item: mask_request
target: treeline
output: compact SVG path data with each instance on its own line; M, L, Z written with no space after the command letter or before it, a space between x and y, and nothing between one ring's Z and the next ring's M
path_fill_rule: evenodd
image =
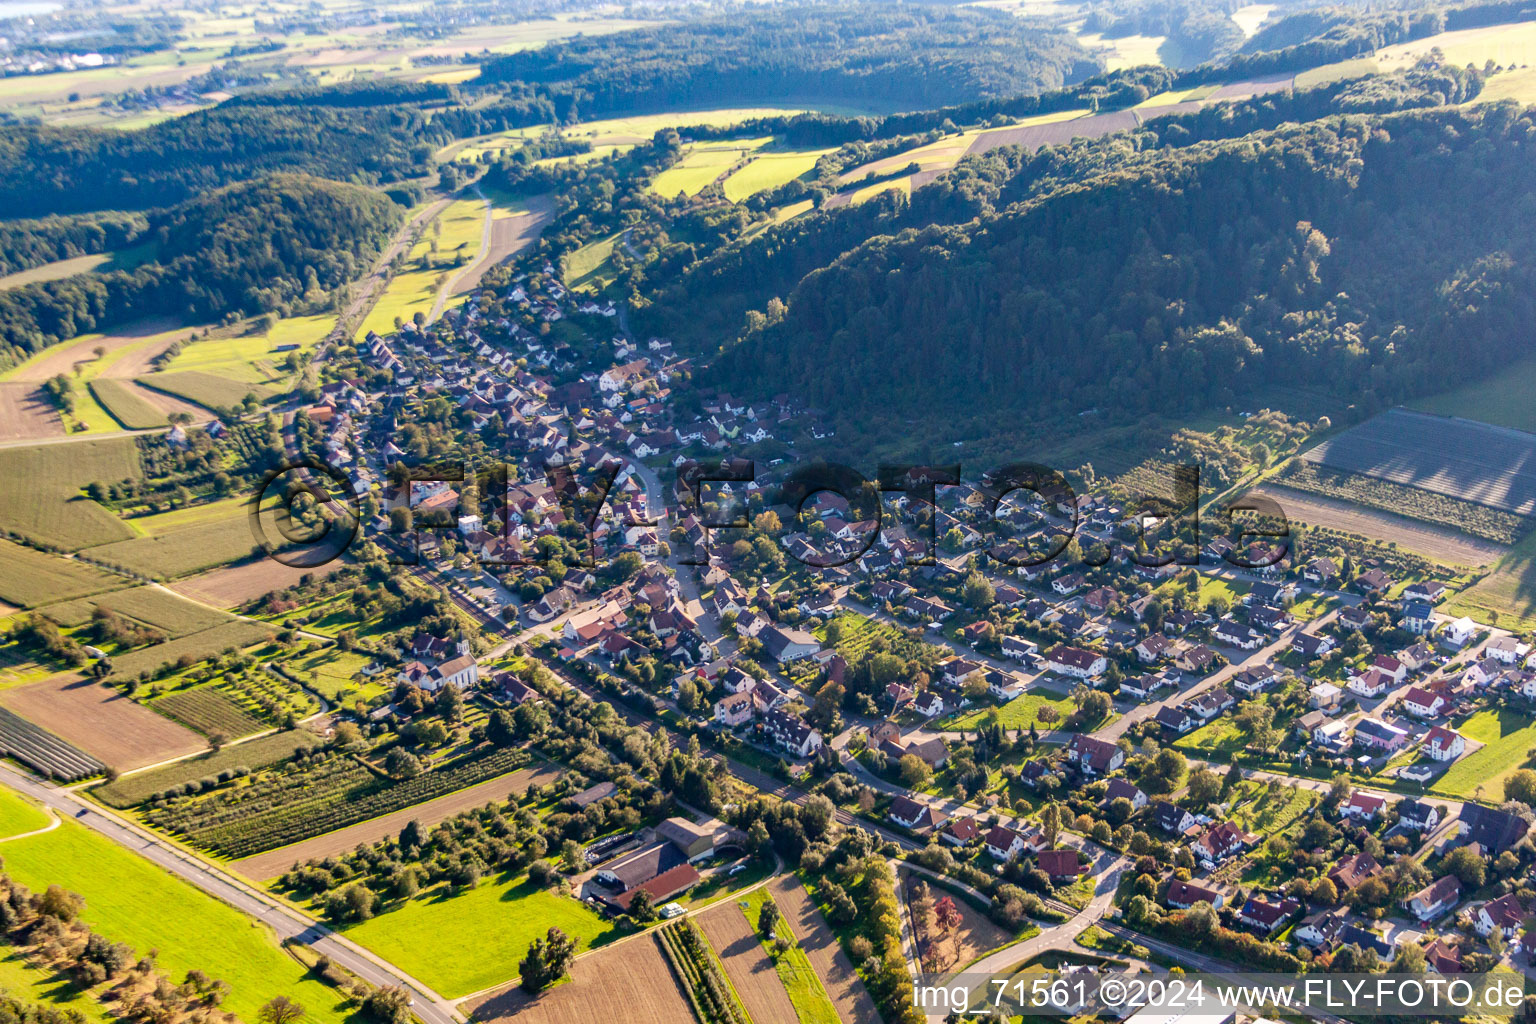
M310 85L286 89L264 90L237 95L226 102L225 106L298 106L363 107L402 104L427 104L453 102L459 97L456 88L446 83L416 82L400 79L362 79L333 85Z
M150 220L142 213L109 211L100 213L63 217L57 216L28 220L0 221L0 274L8 274L55 261L86 255L103 253L135 244L148 230Z
M886 108L929 108L1055 88L1098 72L1099 67L1069 33L985 9L861 4L847 7L797 6L702 18L675 25L565 41L488 60L482 66L481 83L522 83L556 100L562 117L607 117L629 112L814 98Z
M1226 142L1142 151L1113 167L971 223L878 235L798 281L780 318L760 320L711 370L712 379L753 395L792 391L808 404L837 411L840 442L891 441L894 423L908 439L1056 430L1087 412L1111 422L1223 405L1277 377L1373 405L1491 372L1521 355L1521 327L1536 311L1531 260L1536 213L1524 199L1536 185L1536 115L1504 106L1418 111L1378 118L1336 117Z
M1239 5L1207 0L1132 0L1090 10L1084 19L1083 29L1112 39L1133 35L1166 37L1159 53L1173 66L1188 66L1210 61L1237 50L1244 42L1244 32L1229 16L1229 10Z
M322 303L330 291L356 278L369 267L403 217L400 207L367 188L297 175L278 175L217 190L154 216L149 234L158 244L157 259L133 270L79 276L0 291L0 353L12 361L63 339L158 312L198 319L278 311L300 302Z

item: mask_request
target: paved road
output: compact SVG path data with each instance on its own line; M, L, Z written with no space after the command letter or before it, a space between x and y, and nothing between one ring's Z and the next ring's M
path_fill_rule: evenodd
M415 1012L425 1024L453 1024L461 1020L451 1002L418 981L320 923L210 863L198 859L131 822L96 806L73 792L44 783L9 766L0 763L0 782L42 803L60 817L77 822L145 858L223 902L271 927L280 940L297 939L375 986L400 985L413 993Z

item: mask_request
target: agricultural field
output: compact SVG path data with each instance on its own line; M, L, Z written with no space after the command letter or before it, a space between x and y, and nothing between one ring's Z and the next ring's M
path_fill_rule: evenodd
M268 727L265 722L249 714L238 704L215 687L206 686L198 688L170 693L149 702L149 707L208 737L219 735L228 738L236 738L260 731Z
M838 1019L846 1024L877 1024L881 1019L879 1012L827 922L798 878L793 875L780 875L768 884L767 889L781 909L784 922L821 980L823 988L835 1007Z
M201 339L185 343L180 352L165 365L165 373L200 371L245 384L267 384L284 376L281 365L290 353L277 350L292 345L301 353L311 352L335 325L335 314L316 314L280 318L266 331Z
M139 649L113 658L113 676L120 679L134 677L145 671L153 672L163 665L176 663L184 656L195 662L221 653L230 648L241 649L263 641L277 631L258 623L241 620L227 623L171 640L165 643Z
M231 866L245 876L259 882L273 878L287 871L294 863L346 853L360 844L371 844L389 836L395 836L413 820L426 829L457 815L492 802L500 804L513 796L520 796L534 786L552 783L562 775L561 770L551 765L540 763L402 810L390 813L307 840L236 861Z
M1520 631L1536 629L1536 533L1533 533L1503 556L1486 575L1472 586L1456 593L1442 607L1447 614L1466 615L1479 622Z
M162 515L178 518L145 517L131 521L131 528L143 535L93 548L87 553L91 559L153 578L173 579L248 558L259 550L245 502L237 499L208 506L199 506Z
M402 263L402 268L388 283L378 301L359 326L354 337L363 339L370 330L385 335L394 332L396 320L409 320L415 312L430 313L440 291L447 287L458 270L469 265L478 255L484 228L485 203L476 199L460 199L447 204L434 220L426 226Z
M803 949L798 944L786 921L781 917L775 929L775 937L784 939L789 945L783 955L769 958L800 1024L838 1024L837 1012ZM767 898L768 890L763 888L750 892L744 900L730 902L726 907L738 911L737 918L746 929L749 937L759 944L760 955L769 955L769 945L756 934L756 924L760 910ZM764 1019L754 1013L756 1019ZM770 1017L765 1019L789 1019Z
M161 372L135 378L138 384L187 400L209 410L227 409L240 405L248 395L255 395L259 401L266 401L277 396L280 392L263 384L243 382L200 370Z
M627 1024L676 1024L694 1019L691 1007L680 991L657 939L653 934L604 949L576 961L570 970L571 981L554 987L532 998L515 985L493 994L469 1007L475 1019L487 1024L567 1024L573 1021L623 1022ZM611 983L616 976L625 979L623 986ZM520 950L512 959L521 958Z
M107 273L112 271L133 269L152 257L154 250L152 244L134 247L121 253L107 252L82 255L43 264L0 277L0 291L29 284L57 280L88 273Z
M202 738L138 704L115 690L75 673L62 673L40 682L12 688L0 693L0 704L108 766L125 771L194 752L204 747Z
M105 592L124 583L122 579L90 565L37 551L0 538L0 600L22 607L35 607L43 603Z
M781 186L810 172L820 157L833 151L829 149L808 151L788 152L760 152L744 167L732 173L723 183L724 196L733 203L742 201L757 193Z
M114 514L84 497L81 490L92 481L112 481L139 477L142 471L133 438L123 437L0 450L0 479L26 482L26 487L8 486L0 489L0 527L39 542L72 551L86 546L109 543L132 536L131 531Z
M770 142L769 137L749 140L711 142L692 145L675 165L659 174L652 184L652 192L665 197L675 197L681 194L691 198L725 174L735 165L750 158L752 153Z
M1522 516L1536 514L1536 434L1471 421L1439 417L1395 408L1320 444L1301 456L1304 460L1333 469L1382 479Z
M92 796L111 807L126 808L139 804L172 787L215 776L226 770L244 768L254 771L290 758L296 750L317 748L323 745L323 739L303 728L277 733L226 746L221 749L149 770L121 775L117 780L96 786L91 791Z
M740 996L724 972L717 953L692 920L685 918L657 929L656 936L675 973L681 980L697 1020L717 1024L748 1024L752 1019L742 1004Z
M1466 738L1484 744L1481 748L1463 757L1449 768L1432 786L1433 792L1468 799L1476 798L1499 802L1503 796L1502 781L1528 762L1528 752L1536 745L1536 721L1525 715L1506 709L1480 711L1455 726Z
M49 813L28 798L9 789L0 788L0 838L8 838L45 828L53 819Z
M304 576L312 574L318 579L340 569L345 563L339 560L312 570L289 567L269 557L235 566L225 566L180 580L171 586L173 590L195 600L225 608L235 608L275 590L280 590L299 583Z
M403 781L390 780L350 755L330 754L251 778L248 783L182 798L147 812L149 822L198 846L229 857L242 857L287 845L431 800L526 765L530 756L522 750L508 749L474 755Z
M456 997L487 989L514 976L532 938L544 935L551 926L560 927L583 950L609 942L623 934L619 926L607 921L581 901L536 886L524 876L482 881L476 888L454 895L430 890L392 910L344 930L346 936L400 967L444 995ZM442 956L442 949L475 949L475 956ZM579 972L572 972L576 982L562 988L582 989ZM670 986L670 975L663 965L661 974ZM598 989L616 987L599 982ZM640 983L632 974L627 981ZM645 940L625 944L626 948Z
M96 400L122 428L131 430L150 429L166 426L168 419L167 414L146 399L133 383L107 378L99 378L89 383L89 390Z
M44 607L41 612L65 626L79 625L89 621L95 608L99 606L159 630L173 638L205 630L234 620L227 615L192 602L155 586L141 586L114 592L97 597L80 599Z
M195 967L229 983L231 990L221 1009L254 1022L261 1006L275 995L284 994L305 1006L309 1024L340 1024L349 1015L340 994L309 976L305 967L282 951L267 930L236 910L163 871L144 858L68 820L54 831L4 843L5 868L14 878L38 892L55 883L84 897L83 920L113 940L130 944L140 955L158 949L157 967L178 979Z
M0 439L5 441L42 439L64 436L65 428L60 411L51 398L39 385L27 382L0 382Z
M694 922L716 954L725 973L747 1013L755 1021L799 1021L803 1024L820 1024L827 1019L801 1016L792 1001L773 959L755 931L757 908L762 905L761 889L741 901L726 900L694 918ZM836 1024L834 1014L826 1024ZM820 988L812 972L811 980ZM825 1008L831 1012L830 1001Z
M1463 417L1491 424L1529 432L1536 432L1536 411L1529 399L1532 388L1536 388L1536 356L1503 366L1495 375L1439 394L1414 401L1411 405L1413 409L1438 416ZM1507 76L1499 75L1490 80L1484 94Z
M1098 51L1107 72L1145 65L1163 65L1161 51L1167 40L1167 36L1132 35L1108 38L1096 33L1078 33L1078 42L1091 51Z
M45 777L63 781L74 781L100 772L105 767L100 761L49 731L4 708L0 708L0 754L10 757Z

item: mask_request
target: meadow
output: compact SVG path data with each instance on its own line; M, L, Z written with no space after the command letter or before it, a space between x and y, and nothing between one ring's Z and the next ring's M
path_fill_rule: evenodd
M38 892L55 883L84 897L86 905L80 917L111 940L129 943L139 954L158 949L157 967L176 980L195 968L229 983L231 990L221 1008L248 1021L257 1021L259 1008L275 995L286 995L305 1007L310 1024L339 1024L349 1016L342 995L308 976L306 968L283 952L265 927L162 870L145 859L68 820L52 832L4 843L5 868L14 878Z
M433 309L439 291L449 283L458 267L454 265L454 256L460 260L460 266L468 267L478 253L484 228L485 203L477 199L461 199L449 203L425 229L404 260L402 268L389 282L373 308L358 327L354 337L361 338L371 331L386 335L395 331L397 320L409 320L417 311L427 314Z
M89 565L36 551L0 538L0 600L23 607L36 607L46 602L103 593L123 584L122 579Z
M660 196L675 197L680 193L691 198L726 173L731 167L772 140L768 138L727 142L714 142L692 146L677 164L658 175L651 185L651 190Z
M759 192L775 188L808 174L821 156L834 151L829 149L807 151L760 153L744 167L732 173L723 183L724 196L733 203L741 201Z
M1506 553L1483 578L1470 587L1455 593L1442 608L1447 614L1468 616L1477 621L1518 631L1536 630L1536 533L1532 533Z
M328 700L338 703L357 697L370 700L387 692L393 687L392 676L386 673L370 678L360 676L361 670L372 661L369 656L343 651L336 647L325 647L311 653L292 658L283 663L283 668L306 685L325 696Z
M1042 732L1056 728L1075 711L1075 706L1070 699L1054 697L1048 693L1036 691L1026 693L999 707L982 707L940 722L938 728L946 730L973 730L982 725L997 723L1010 730L1027 729L1033 725ZM1049 723L1040 721L1038 717L1040 709L1049 707L1054 710L1059 718Z
M784 986L801 1024L838 1024L837 1012L806 954L796 941L788 923L781 918L775 927L775 936L785 940L790 944L783 954L773 958L774 968ZM769 893L766 888L750 892L738 905L754 932L757 928L758 914ZM766 950L769 945L768 941L761 941Z
M1536 722L1528 716L1505 709L1479 711L1454 727L1468 739L1481 742L1484 746L1456 762L1431 786L1434 792L1454 797L1483 799L1497 803L1503 799L1502 781L1527 763L1529 751L1536 746Z
M613 276L610 260L614 247L621 237L621 232L589 243L566 258L564 278L567 287L573 290L600 291L612 282Z
M89 993L81 991L69 977L49 969L32 966L14 948L0 957L0 987L11 997L40 1005L54 1011L76 1014L90 1024L105 1024L112 1019Z
M71 551L87 546L112 542L131 536L131 532L114 514L83 497L80 490L93 481L117 481L142 475L135 443L131 438L115 438L0 450L0 479L8 482L0 491L0 528Z
M230 408L240 405L248 395L255 395L259 401L266 401L278 395L278 391L266 385L233 380L223 376L199 370L178 372L162 372L136 378L137 383L182 398L211 410Z
M1442 393L1413 401L1409 407L1425 412L1446 416L1458 416L1530 432L1536 432L1536 409L1529 397L1536 384L1536 356L1506 365L1491 377L1466 384ZM1501 76L1496 76L1492 82L1497 82Z
M335 325L337 316L327 313L279 318L269 329L250 333L202 339L184 344L180 352L165 364L165 372L172 373L199 371L247 384L269 383L283 375L280 365L290 354L277 348L295 345L300 353L311 352Z
M122 428L131 430L161 428L167 424L167 415L133 390L123 381L107 378L99 378L90 382L88 386L91 393L97 401Z
M454 998L482 990L514 977L531 940L542 935L553 925L573 938L580 951L617 939L623 932L579 901L538 887L525 876L482 881L475 889L450 896L445 886L430 891L370 920L344 929L347 937L387 959L442 994ZM475 950L474 956L442 956L442 949Z
M88 555L93 559L159 579L171 579L249 558L258 549L244 501L231 500L134 520L136 530L148 530L146 534L91 549Z
M45 828L52 819L46 811L31 800L9 789L0 788L0 838L8 838Z

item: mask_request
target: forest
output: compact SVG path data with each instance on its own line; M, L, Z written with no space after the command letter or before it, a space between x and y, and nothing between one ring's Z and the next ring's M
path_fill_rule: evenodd
M1344 395L1365 410L1464 377L1486 374L1517 355L1521 325L1535 311L1528 260L1536 219L1533 115L1505 106L1414 111L1377 117L1340 115L1299 126L1290 123L1240 140L1143 149L972 221L879 234L806 274L784 296L787 312L749 317L746 335L711 368L712 380L758 396L791 390L838 418L840 444L923 436L925 425L947 437L1027 432L1026 424L1134 419L1150 412L1187 413L1227 403L1277 377Z
M1053 89L1098 73L1099 66L1068 32L985 9L917 5L899 8L858 4L834 6L798 6L702 18L680 25L574 39L486 61L480 83L524 83L557 100L563 113L576 112L586 119L636 112L817 99L881 110L923 109Z
M324 304L330 292L365 272L403 218L403 210L389 199L363 187L297 175L276 175L212 191L153 217L146 235L158 242L157 259L134 269L71 277L0 291L0 354L11 362L59 340L155 313L208 320L231 313L250 314L285 310L298 303Z

